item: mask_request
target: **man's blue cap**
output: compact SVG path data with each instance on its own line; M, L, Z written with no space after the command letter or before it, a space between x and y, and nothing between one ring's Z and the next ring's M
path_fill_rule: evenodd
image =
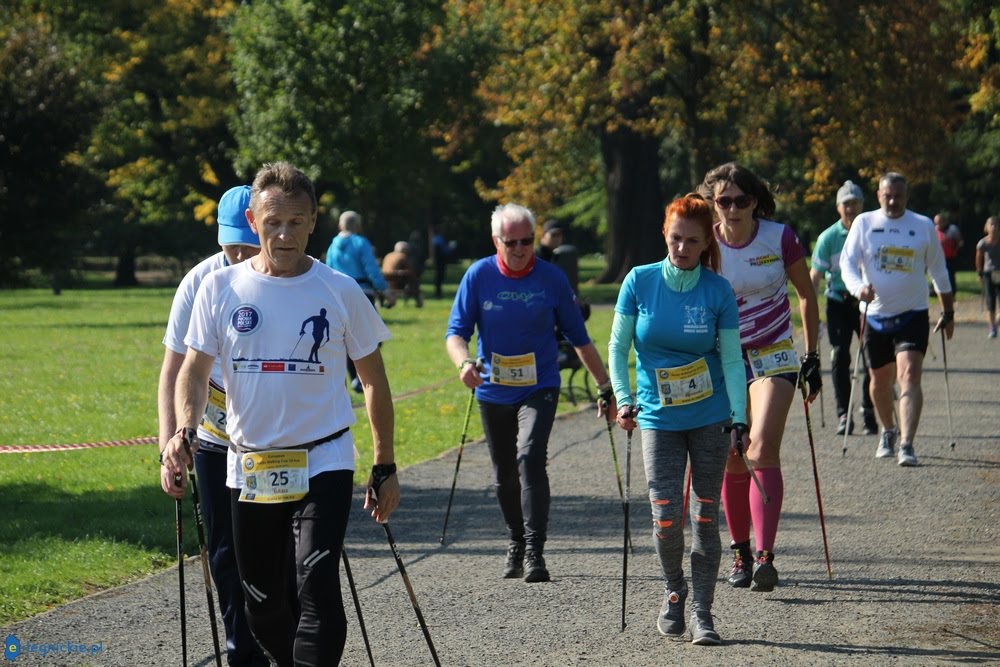
M258 237L250 228L244 212L250 207L251 187L244 185L229 189L221 198L218 205L218 242L220 246L231 245L245 245L259 247L260 242Z

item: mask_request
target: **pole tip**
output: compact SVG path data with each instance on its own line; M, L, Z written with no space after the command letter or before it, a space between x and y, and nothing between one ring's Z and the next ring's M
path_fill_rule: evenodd
M957 442L953 441L950 443L950 447L953 451L955 449L956 443Z

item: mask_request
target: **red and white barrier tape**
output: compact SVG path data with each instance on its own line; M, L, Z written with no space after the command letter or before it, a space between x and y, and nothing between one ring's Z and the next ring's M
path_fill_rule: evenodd
M115 447L154 444L158 442L158 437L154 436L121 440L68 444L36 445L0 445L0 454L28 453L75 450L109 447Z

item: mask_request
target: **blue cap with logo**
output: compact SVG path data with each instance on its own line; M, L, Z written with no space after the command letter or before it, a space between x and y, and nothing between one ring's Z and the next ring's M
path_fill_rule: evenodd
M231 245L246 245L260 247L259 237L250 229L245 213L249 206L251 191L249 186L244 185L232 188L222 195L218 205L218 242L220 246Z

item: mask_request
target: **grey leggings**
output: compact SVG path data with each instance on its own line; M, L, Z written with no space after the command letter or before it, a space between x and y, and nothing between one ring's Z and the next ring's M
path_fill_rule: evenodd
M642 446L654 528L653 539L668 591L684 589L683 555L684 551L684 536L681 521L685 488L685 464L690 457L692 473L692 486L690 498L690 524L692 528L691 579L694 609L711 609L721 557L721 546L718 520L721 488L731 437L721 430L728 422L719 423L685 431L642 430Z

